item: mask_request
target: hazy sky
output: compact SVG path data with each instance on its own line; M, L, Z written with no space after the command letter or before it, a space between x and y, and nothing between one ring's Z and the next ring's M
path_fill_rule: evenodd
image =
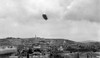
M0 36L1 38L8 37L34 37L36 33L37 36L49 38L64 38L73 40L77 41L88 40L93 40L100 41L100 1L98 0L0 0ZM46 22L42 17L42 13L46 13L47 14L49 19Z

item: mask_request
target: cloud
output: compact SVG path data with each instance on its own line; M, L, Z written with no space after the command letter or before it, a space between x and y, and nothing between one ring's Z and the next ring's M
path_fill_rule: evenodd
M18 37L34 37L35 33L38 36L42 37L55 38L66 38L71 39L76 41L89 40L99 40L100 36L100 24L96 22L99 22L99 12L97 8L100 6L98 6L99 1L98 3L95 3L99 0L0 0L0 37L5 37L9 36ZM41 15L45 12L48 16L49 20L46 21L44 20L43 19ZM96 7L97 5L98 7ZM91 22L92 21L94 22Z
M65 12L66 8L66 6L68 6L71 2L71 0L61 0L63 1L59 0L36 0L38 1L32 0L19 0L21 1L17 0L6 0L4 1L0 0L1 1L0 6L0 18L6 18L4 19L9 18L10 18L10 19L18 21L20 23L25 24L29 23L33 21L34 22L35 21L39 21L37 20L43 19L41 15L43 14L41 13L45 13L44 12L48 15L49 19L57 19L62 17L64 12Z
M100 3L98 0L36 0L38 1L32 0L19 0L21 1L17 0L6 0L4 1L0 0L1 1L0 6L0 17L3 18L7 18L11 17L10 18L15 20L19 22L24 24L29 22L29 23L33 21L37 21L43 18L41 16L44 12L48 15L49 19L57 19L59 18L64 19L79 20L87 20L92 21L99 22L100 16L99 17L100 13L99 11L100 7L99 3Z
M74 0L69 7L69 12L66 12L65 19L79 20L87 20L93 22L100 22L100 10L99 12L100 8L100 3L99 5L100 1L96 0L76 0L78 1Z

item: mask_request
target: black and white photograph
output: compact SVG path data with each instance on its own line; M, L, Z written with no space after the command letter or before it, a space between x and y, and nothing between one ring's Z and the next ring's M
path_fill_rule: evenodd
M0 0L0 58L100 58L100 0Z

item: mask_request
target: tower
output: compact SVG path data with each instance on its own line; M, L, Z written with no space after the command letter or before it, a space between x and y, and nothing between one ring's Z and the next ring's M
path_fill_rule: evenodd
M36 33L35 35L35 39L37 39Z

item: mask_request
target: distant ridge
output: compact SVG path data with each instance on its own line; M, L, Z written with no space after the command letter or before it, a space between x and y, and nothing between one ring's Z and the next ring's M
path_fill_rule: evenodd
M83 43L95 42L100 42L98 41L91 40L87 40L85 41L80 41Z
M74 41L73 41L65 39L56 39L50 38L52 39L44 38L37 37L29 38L16 38L12 37L8 37L6 38L0 39L0 45L19 45L32 43L36 43L40 41L49 42L50 44L50 42L55 45L60 45L64 43L65 42L68 44L74 44L76 42Z
M21 45L26 45L38 43L43 44L48 44L52 46L64 46L65 44L65 46L69 45L67 46L72 45L76 45L80 46L83 45L81 46L88 45L98 45L99 47L100 43L100 42L92 41L88 41L78 42L67 39L62 39L58 38L54 39L56 38L50 38L52 39L48 38L50 39L46 38L35 37L31 38L18 38L10 37L6 37L8 38L4 38L0 39L0 46L7 46L12 45L16 46Z

